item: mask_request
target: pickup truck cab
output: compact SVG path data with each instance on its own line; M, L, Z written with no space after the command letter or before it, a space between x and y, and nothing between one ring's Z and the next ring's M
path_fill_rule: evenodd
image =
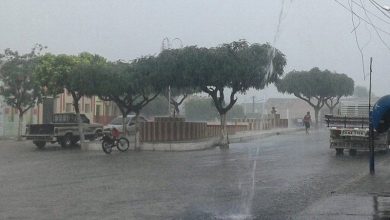
M52 143L59 143L63 147L67 147L71 146L75 144L80 140L80 136L78 128L77 118L76 113L61 113L59 114L54 114L51 123L47 124L30 124L26 126L26 132L24 136L27 140L32 140L35 145L39 148L43 148L47 142ZM91 124L89 119L83 114L81 114L82 124L85 138L90 140L94 140L97 136L101 134L103 130L103 126L99 124Z

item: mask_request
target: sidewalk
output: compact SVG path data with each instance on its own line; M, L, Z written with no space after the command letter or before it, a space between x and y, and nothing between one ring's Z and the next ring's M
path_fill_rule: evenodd
M327 197L316 202L294 219L390 219L390 157L386 157L385 160L376 164L376 175L370 175L367 171L357 176L350 182L333 192Z
M190 151L203 150L212 148L217 146L218 141L218 137L213 137L215 138L210 138L206 139L193 141L189 142L183 142L161 143L143 143L141 146L141 150L146 151ZM252 140L264 138L276 135L280 135L285 134L296 132L302 130L302 128L293 128L289 129L275 129L271 130L251 131L240 132L234 135L229 136L230 143L237 143L244 142ZM101 150L101 142L90 142L86 150ZM134 141L131 137L130 142L130 150L134 145Z

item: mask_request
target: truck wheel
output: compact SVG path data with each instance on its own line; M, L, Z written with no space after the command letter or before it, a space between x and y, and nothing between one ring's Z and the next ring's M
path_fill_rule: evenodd
M73 136L71 145L74 146L76 145L79 140L79 138L74 137Z
M72 146L73 140L74 139L72 135L73 134L67 134L62 138L61 142L61 146L64 148L66 148Z
M342 148L336 148L336 155L342 155L344 153L344 149Z
M46 143L45 141L33 141L33 142L37 147L39 149L43 149L45 147Z
M355 149L350 149L349 151L349 155L352 156L356 156L357 152L357 150Z

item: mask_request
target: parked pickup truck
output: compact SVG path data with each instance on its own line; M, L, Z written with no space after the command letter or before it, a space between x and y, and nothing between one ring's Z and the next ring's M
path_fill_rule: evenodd
M26 132L24 136L27 140L32 140L35 145L39 148L43 148L47 142L54 143L59 143L63 147L68 147L77 143L80 139L79 130L78 128L77 117L75 113L61 113L59 114L54 114L52 119L52 123L46 124L30 124L26 126ZM103 130L103 126L99 124L91 124L89 119L82 113L81 116L84 134L86 139L92 140L101 134Z
M349 116L331 115L325 115L325 120L330 131L330 148L335 149L337 154L343 154L344 149L349 150L349 155L355 155L357 151L369 151L369 121L368 117ZM389 150L390 136L389 132L380 133L374 132L374 145L375 151L381 151L386 152Z

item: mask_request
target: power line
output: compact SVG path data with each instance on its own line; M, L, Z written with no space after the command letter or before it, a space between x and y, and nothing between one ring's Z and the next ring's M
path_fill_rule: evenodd
M370 14L376 18L387 24L390 24L390 21L388 21L379 16L365 8L361 0L360 0L361 4L360 4L354 0L352 0L353 3L361 8L366 12Z
M371 3L372 4L383 14L387 17L390 18L390 17L387 13L383 11L383 6L378 3L374 0L369 0Z
M375 32L376 32L378 37L388 50L390 50L390 46L385 42L380 34L377 29L378 28L374 28ZM366 12L366 14L367 18L370 22L373 27L373 23L371 19L367 14ZM373 1L375 0L370 0L371 4L372 2ZM377 4L379 3L374 2ZM390 19L390 16L388 16L389 17Z
M363 21L371 26L375 29L384 33L390 36L390 32L384 30L378 27L372 23L371 23L353 11L352 11L347 7L343 4L337 0L333 0L340 5L345 9L353 14L357 17L361 19Z
M365 71L364 56L363 49L362 49L358 40L358 35L357 37L356 29L359 27L355 25L354 14L351 13L351 17L352 23L354 27L353 32L354 32L355 40L357 46L359 50L361 57L362 67L364 79L365 79L365 75L366 75ZM348 1L350 8L350 9L353 13L353 7L351 1ZM359 18L359 26L361 20Z

